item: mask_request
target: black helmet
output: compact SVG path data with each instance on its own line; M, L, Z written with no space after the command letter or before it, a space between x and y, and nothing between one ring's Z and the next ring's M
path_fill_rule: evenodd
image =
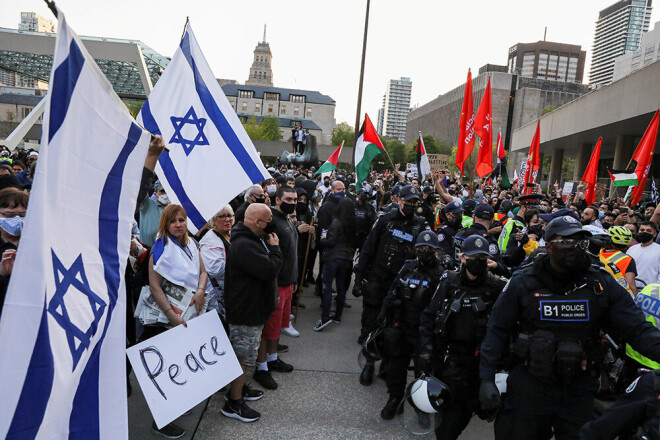
M423 375L408 385L409 396L410 404L419 410L428 413L435 413L440 411L450 403L452 399L452 394L449 388L445 383L434 377Z
M383 328L380 327L368 334L364 341L362 348L358 357L358 363L362 369L366 363L372 363L382 359L383 345Z

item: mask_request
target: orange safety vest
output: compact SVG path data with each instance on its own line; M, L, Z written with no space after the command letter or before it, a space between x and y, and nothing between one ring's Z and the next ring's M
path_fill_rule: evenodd
M509 219L507 215L503 213L496 212L494 216L494 220L496 221L500 221L504 226L508 220Z
M629 265L633 258L619 250L611 251L605 251L601 248L600 255L604 259L612 263L618 267L622 274L626 274Z

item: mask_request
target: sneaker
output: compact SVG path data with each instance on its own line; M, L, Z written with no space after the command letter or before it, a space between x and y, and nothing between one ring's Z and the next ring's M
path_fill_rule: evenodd
M244 384L242 392L242 398L247 401L255 401L261 399L265 393L263 391L252 388L246 384ZM225 401L230 401L230 390L225 395Z
M341 324L341 320L340 316L339 318L334 315L333 314L330 318L333 323L337 324Z
M277 349L278 353L284 353L289 351L289 346L287 345L282 344L278 344Z
M166 425L159 429L156 425L154 420L152 423L152 431L157 434L163 437L171 439L176 439L180 438L185 435L186 431L183 429L172 423Z
M294 320L295 318L295 316L292 312L290 315L290 321Z
M299 337L300 333L294 328L292 323L290 321L289 327L281 329L281 333L282 333L290 337Z
M246 423L253 422L259 419L261 414L258 412L248 407L244 400L238 401L227 401L221 411L223 415L230 418L234 418Z
M347 301L345 301L344 304L344 308L352 308L352 305Z
M278 385L272 377L270 371L266 370L258 370L254 373L253 377L256 382L263 387L270 390L274 390L277 389Z
M333 322L331 321L333 320L329 319L324 320L322 319L318 321L313 329L313 330L318 332L321 331L330 324Z
M275 361L271 361L267 363L268 365L269 371L274 371L286 373L293 371L294 367L278 358Z

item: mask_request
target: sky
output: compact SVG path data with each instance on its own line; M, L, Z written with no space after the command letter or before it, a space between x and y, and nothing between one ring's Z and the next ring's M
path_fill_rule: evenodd
M134 39L138 39L165 56L171 56L179 42L187 15L203 51L216 77L234 79L243 84L248 76L255 46L262 38L264 24L267 24L267 38L273 55L272 62L275 87L318 90L336 100L335 120L354 125L356 111L366 0L307 0L303 2L286 0L217 1L205 0L56 0L57 4L66 15L69 23L79 35ZM591 47L598 13L616 0L557 0L547 1L498 0L449 1L429 0L371 0L362 108L375 121L389 80L407 76L413 81L411 107L422 105L462 84L470 67L475 75L480 67L488 63L506 65L508 48L518 43L541 41L547 26L547 41L581 45L587 52L584 83L588 80ZM0 27L17 29L21 11L35 12L47 18L54 18L42 0L0 1ZM659 16L654 9L650 26L651 30Z

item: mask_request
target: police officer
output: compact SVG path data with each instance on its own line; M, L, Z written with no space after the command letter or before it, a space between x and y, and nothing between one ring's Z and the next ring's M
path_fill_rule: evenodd
M515 266L515 264L511 264L509 256L514 254L520 243L514 239L516 233L522 231L525 227L524 218L526 210L534 209L538 209L540 196L536 194L531 195L521 196L519 199L520 207L518 213L513 218L509 219L503 227L498 240L498 246L503 256L503 261L510 267Z
M438 237L433 231L423 231L418 235L415 245L416 260L407 260L392 284L383 304L378 320L379 326L384 327L384 353L388 359L386 381L389 395L389 399L381 412L381 418L388 420L393 418L404 395L408 367L412 358L416 366L419 352L419 323L421 313L428 305L432 298L443 270L436 257L438 246Z
M456 200L447 204L444 209L446 219L443 225L438 228L438 237L441 254L440 259L441 257L444 261L451 260L457 265L458 261L454 259L453 241L454 237L459 230L462 229L461 223L463 211L462 203Z
M360 250L370 231L376 219L376 212L374 206L369 201L369 193L364 187L357 191L357 199L355 205L355 210L357 230L356 235L356 246L358 250Z
M408 184L402 188L399 195L399 205L397 210L380 217L369 234L362 248L355 270L356 277L354 293L363 294L362 328L359 343L363 342L367 335L377 327L377 318L380 312L383 300L387 293L392 282L406 260L415 258L414 244L417 236L425 227L425 221L416 215L416 210L419 199L419 191ZM360 377L360 382L364 385L370 385L372 381L374 368L373 363L368 363L364 368Z
M461 266L458 272L448 271L443 274L435 294L429 306L423 311L420 321L420 339L422 346L418 364L420 369L439 378L449 386L453 397L452 403L444 410L442 423L436 430L436 439L456 439L468 424L475 410L481 416L486 416L480 410L478 403L479 375L479 346L485 334L488 317L496 299L506 284L506 279L492 274L488 271L487 266L490 257L489 242L479 235L472 235L465 239L461 251L460 258Z
M488 244L487 250L490 256L488 263L488 267L494 274L507 277L511 275L510 270L506 267L502 261L502 257L498 247L497 240L488 233L493 221L494 211L490 205L484 204L480 204L474 209L473 218L473 223L468 227L460 230L454 235L452 255L456 264L460 264L460 256L463 244L467 237L474 235L480 235Z
M593 402L599 376L597 356L600 330L620 335L639 352L654 360L660 360L660 332L651 325L626 291L601 267L593 265L586 251L589 234L574 217L563 216L551 221L545 229L546 252L520 271L516 272L499 297L489 320L487 333L481 347L480 376L480 399L485 409L496 409L500 403L500 394L494 383L495 373L504 365L505 356L513 339L513 366L507 380L507 394L495 425L496 439L530 439L549 438L554 434L557 439L577 438L579 429L593 415Z
M473 221L473 213L477 205L477 201L470 199L463 201L463 215L461 221L461 225L463 228L467 228L471 226Z
M660 439L660 370L655 370L644 374L630 384L623 395L597 419L586 423L580 431L580 440L613 440L617 438L623 439L654 440Z
M392 211L396 211L399 206L399 192L402 187L398 182L390 189L390 203L381 207L382 213L388 213Z
M433 188L429 186L425 186L422 191L423 200L421 202L418 208L418 215L424 218L429 225L433 228L434 222L434 211L436 200Z

